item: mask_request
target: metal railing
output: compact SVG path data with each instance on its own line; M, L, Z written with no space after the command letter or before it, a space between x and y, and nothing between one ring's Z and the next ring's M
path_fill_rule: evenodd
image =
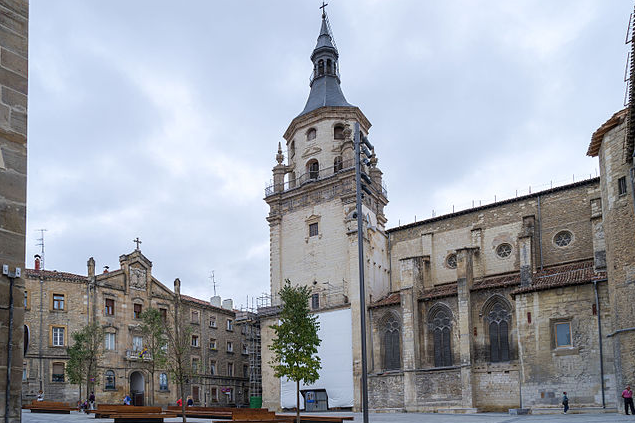
M134 350L126 350L126 358L127 360L136 361L151 361L152 357L149 351L145 350L136 350L132 349Z
M314 80L320 77L327 76L335 76L338 80L342 80L340 78L339 66L338 68L336 68L335 72L326 72L326 69L323 73L319 74L316 70L312 71L309 79L310 85L312 84Z
M283 192L303 186L308 183L324 180L333 176L339 173L354 170L354 159L350 159L342 162L341 165L324 168L320 168L319 171L308 171L292 179L291 178L279 185L272 183L265 188L265 198L279 192ZM385 198L387 196L387 189L385 184L382 180L381 192ZM377 189L376 184L372 184L371 188Z

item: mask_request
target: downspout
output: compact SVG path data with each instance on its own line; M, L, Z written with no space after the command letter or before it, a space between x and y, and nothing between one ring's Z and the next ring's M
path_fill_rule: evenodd
M391 243L391 234L392 233L388 232L388 249L389 269L389 292L392 292L392 264Z
M9 320L8 329L7 352L7 367L6 376L5 399L5 412L4 419L5 423L9 422L11 383L11 376L13 340L13 316L14 306L13 291L15 279L13 276L7 275L10 281L9 290Z
M540 269L542 272L543 268L543 254L542 239L541 216L541 198L539 194L537 197L537 202L538 224L538 233L539 255Z
M595 299L597 316L598 328L598 339L599 345L600 365L601 386L602 394L602 408L606 408L605 395L604 375L603 356L602 334L601 323L601 313L599 300L598 289L597 283L601 281L607 281L607 278L599 281L595 280L593 281L594 285Z
M39 327L38 340L39 344L38 348L39 362L39 389L43 391L43 365L42 342L43 313L44 283L44 278L40 275L40 299L39 322Z
M374 345L373 340L373 329L374 325L373 320L373 308L370 308L369 311L369 325L370 329L369 333L371 349L370 350L371 371L374 372L374 349L372 346Z

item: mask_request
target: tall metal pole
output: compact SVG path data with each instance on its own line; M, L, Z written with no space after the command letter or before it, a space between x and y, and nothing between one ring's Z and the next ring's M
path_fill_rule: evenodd
M361 189L361 175L360 144L361 140L359 123L356 121L354 134L355 156L356 204L358 235L358 251L359 273L360 295L360 315L361 337L362 396L363 423L368 423L368 400L367 377L367 360L366 337L365 294L364 271L363 236L362 196Z

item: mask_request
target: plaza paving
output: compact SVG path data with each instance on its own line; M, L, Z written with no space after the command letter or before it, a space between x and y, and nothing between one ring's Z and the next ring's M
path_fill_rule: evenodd
M488 423L551 422L599 423L628 422L635 421L635 416L629 416L614 413L594 414L566 414L515 416L499 413L487 413L463 415L408 413L371 413L369 417L370 423L450 423L454 422L463 423ZM33 414L23 409L22 419L23 423L49 423L62 422L67 423L92 422L96 419L91 416L74 412L69 415L59 414ZM354 415L356 423L362 423L362 415L358 413L332 413L336 415ZM210 423L212 419L200 419L188 418L187 422L203 422ZM165 419L165 423L182 422L181 417L171 419ZM99 423L112 423L114 419L99 419Z

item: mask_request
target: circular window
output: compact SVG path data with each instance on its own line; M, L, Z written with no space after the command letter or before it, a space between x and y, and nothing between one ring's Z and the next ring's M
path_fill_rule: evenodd
M457 258L456 254L450 254L446 259L446 266L452 269L456 269L457 267Z
M512 247L509 243L504 243L499 245L496 249L496 254L501 258L506 258L510 256L512 252Z
M569 231L564 230L566 231L561 231L556 234L554 238L554 242L557 246L561 247L565 247L571 243L573 238L573 234Z

